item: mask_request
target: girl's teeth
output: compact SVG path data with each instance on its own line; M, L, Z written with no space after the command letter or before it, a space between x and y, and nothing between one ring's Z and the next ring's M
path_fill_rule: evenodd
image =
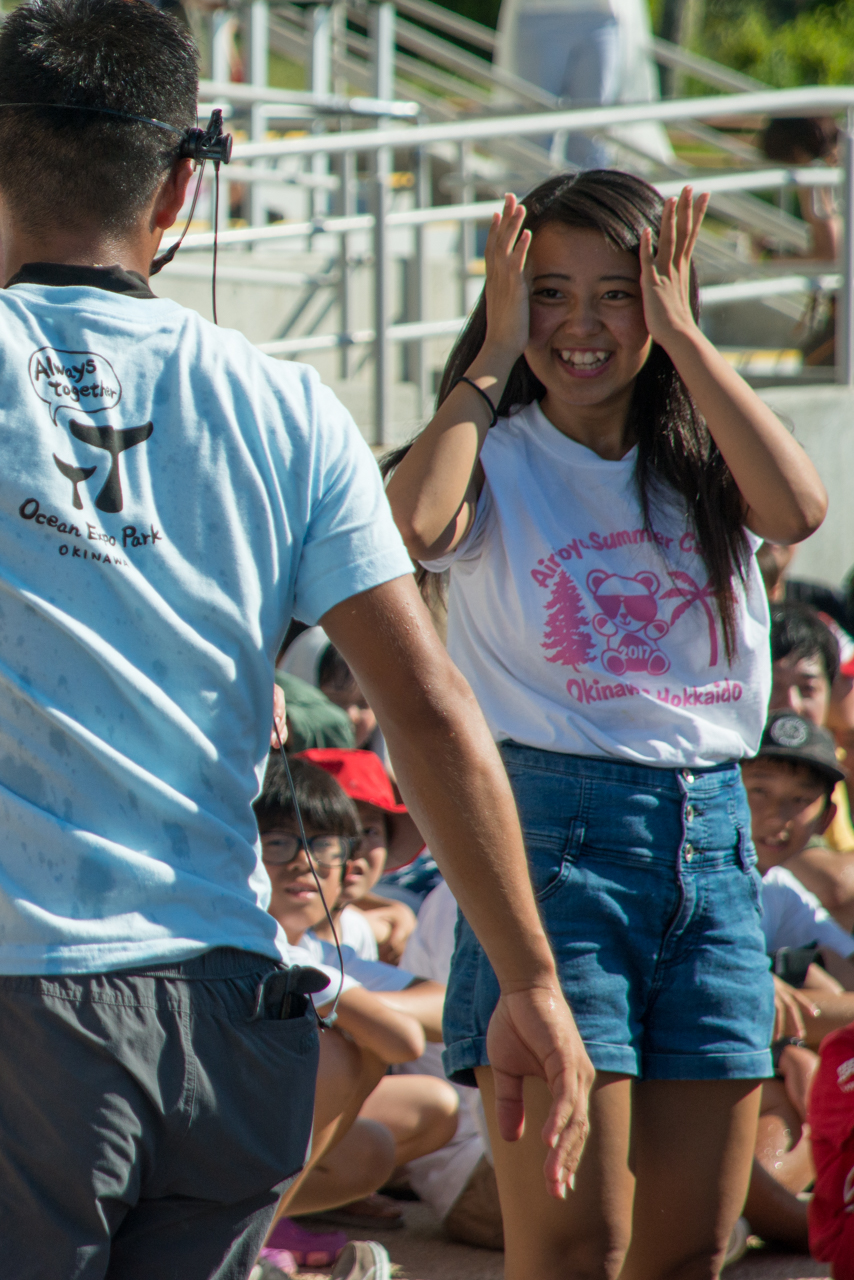
M607 351L598 351L586 350L584 351L562 351L561 356L563 361L576 367L591 367L602 363L608 358L610 353Z

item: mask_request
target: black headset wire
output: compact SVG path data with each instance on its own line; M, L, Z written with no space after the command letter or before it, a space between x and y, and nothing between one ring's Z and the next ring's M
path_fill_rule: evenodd
M206 161L202 160L199 167L195 190L185 224L178 239L168 249L153 260L149 269L149 275L155 275L173 260L184 240L193 219L200 192ZM217 163L216 167L217 171L219 167Z
M327 1029L331 1028L337 1017L337 1007L343 992L344 978L344 962L340 939L311 855L287 755L284 748L277 724L274 719L274 727L278 746L288 781L300 836L310 868L323 904L327 920L331 928L336 948L340 973L338 990L335 996L330 1014L324 1018L318 1017L318 1022Z
M212 261L212 277L211 281L212 295L212 312L214 325L218 325L217 310L217 272L218 250L218 230L220 187L220 165L219 161L214 161L215 186L214 201L214 231Z

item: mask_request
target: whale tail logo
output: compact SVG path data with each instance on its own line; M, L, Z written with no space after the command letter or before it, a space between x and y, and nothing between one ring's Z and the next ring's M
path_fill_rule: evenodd
M112 461L106 480L95 501L96 508L106 513L116 513L122 511L123 503L119 457L123 452L149 439L153 432L153 422L126 429L117 429L107 425L89 426L72 420L69 424L70 433L81 442L106 451Z
M87 467L77 467L62 460L54 452L53 457L56 466L62 475L72 483L73 505L75 509L82 510L83 504L79 491L79 484L92 476L97 469L97 466Z

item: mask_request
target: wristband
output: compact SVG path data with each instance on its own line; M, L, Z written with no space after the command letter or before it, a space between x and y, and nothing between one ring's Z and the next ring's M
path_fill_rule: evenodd
M451 389L452 390L461 383L465 383L474 389L483 399L489 407L492 416L489 425L489 429L495 426L498 420L498 412L490 396L471 379L466 376L461 376L456 381Z
M773 1041L771 1045L772 1061L775 1073L779 1073L779 1065L783 1050L789 1046L796 1047L806 1047L806 1043L803 1038L795 1036L787 1036Z

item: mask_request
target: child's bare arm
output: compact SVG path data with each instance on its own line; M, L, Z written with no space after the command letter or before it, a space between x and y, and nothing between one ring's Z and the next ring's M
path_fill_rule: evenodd
M408 987L399 991L390 991L377 993L380 999L391 1007L416 1018L422 1027L428 1042L437 1043L442 1042L442 1018L446 986L431 980L417 979Z
M722 454L743 497L745 523L756 535L777 543L790 544L806 538L820 526L827 509L827 495L814 466L788 430L700 331L691 312L689 298L689 271L691 257L708 198L702 196L694 209L691 189L686 186L678 202L671 200L665 206L657 251L653 253L651 233L645 231L641 246L641 282L646 322L651 336L667 351L694 400Z
M377 941L380 959L389 964L397 964L402 956L404 948L416 925L416 915L405 903L369 893L352 905L364 912Z
M433 559L455 549L471 527L484 476L478 459L490 425L491 413L481 394L467 383L460 383L453 389L390 478L387 490L394 517L413 559ZM511 193L506 196L502 215L494 214L485 249L486 275L487 331L481 350L465 373L497 407L512 369L527 344L529 325L529 300L524 268L532 233L520 231L526 212Z
M359 1046L369 1049L389 1065L416 1060L425 1050L425 1032L415 1017L390 1006L375 994L358 986L343 993L338 1005L336 1026L349 1035ZM319 1010L323 1016L331 1011L331 1004Z
M854 852L839 852L819 847L808 847L787 860L783 865L808 889L817 897L823 905L846 930L854 927Z
M832 948L822 947L821 954L824 965L828 973L840 983L845 991L854 991L854 963L852 963L852 956L844 957Z

